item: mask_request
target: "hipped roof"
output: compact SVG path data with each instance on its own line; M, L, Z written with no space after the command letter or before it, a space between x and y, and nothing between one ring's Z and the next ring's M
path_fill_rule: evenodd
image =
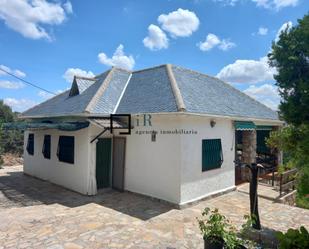
M114 67L92 79L79 77L75 78L71 89L60 94L22 113L21 118L30 118L55 117L72 115L76 116L86 114L90 116L104 115L108 115L112 113L128 113L132 114L143 113L160 113L181 112L203 114L261 119L278 120L278 114L269 108L228 84L214 77L173 65L168 64L137 71L129 71Z

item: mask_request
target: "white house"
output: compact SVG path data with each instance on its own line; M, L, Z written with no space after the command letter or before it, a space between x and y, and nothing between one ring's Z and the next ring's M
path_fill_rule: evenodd
M93 78L74 77L71 89L56 96L24 112L20 117L25 120L26 130L24 140L24 173L37 177L63 186L86 195L95 195L100 188L112 188L129 191L161 199L179 205L186 204L206 197L235 189L235 145L237 148L237 131L242 130L244 162L254 161L259 127L264 131L281 126L277 113L229 85L213 77L172 65L164 65L138 71L131 71L115 68ZM113 131L110 130L110 114L131 114L131 125L128 127L127 117L112 118ZM119 134L127 131L130 126L131 134Z

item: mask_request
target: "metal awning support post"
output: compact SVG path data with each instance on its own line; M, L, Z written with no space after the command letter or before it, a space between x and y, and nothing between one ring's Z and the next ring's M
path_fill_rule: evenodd
M95 138L92 139L90 143L92 143L97 139L109 129L110 128L104 128L104 130L98 134Z
M101 128L105 129L97 135L94 139L92 139L90 143L92 143L108 130L109 130L112 135L113 128L114 129L127 129L121 122L112 118L114 116L128 116L129 118L129 126L127 127L131 127L131 119L130 115L124 114L121 114L117 115L111 115L111 118L106 118L108 117L102 118L89 118L88 121L92 124L100 128ZM131 130L130 128L129 131L130 132L125 133L123 132L118 134L130 134Z

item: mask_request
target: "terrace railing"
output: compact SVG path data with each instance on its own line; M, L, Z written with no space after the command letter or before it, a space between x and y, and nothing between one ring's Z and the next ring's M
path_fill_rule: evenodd
M290 192L290 191L295 189L295 185L296 181L295 179L298 171L295 167L294 169L288 170L280 174L279 175L279 192L281 197L282 195L282 193L286 193L286 194Z

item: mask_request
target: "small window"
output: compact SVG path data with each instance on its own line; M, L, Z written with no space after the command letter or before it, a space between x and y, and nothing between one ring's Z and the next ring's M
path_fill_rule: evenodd
M74 164L74 136L60 136L59 139L57 154L59 161L65 162L69 163Z
M51 136L49 135L45 135L44 138L43 146L42 151L43 156L44 154L44 158L49 159L50 159L51 149Z
M34 133L33 135L32 133L28 135L28 138L27 145L26 149L29 155L34 155Z
M204 139L206 140L202 140L202 171L205 171L217 168L220 168L223 162L223 157L222 150L221 139Z

